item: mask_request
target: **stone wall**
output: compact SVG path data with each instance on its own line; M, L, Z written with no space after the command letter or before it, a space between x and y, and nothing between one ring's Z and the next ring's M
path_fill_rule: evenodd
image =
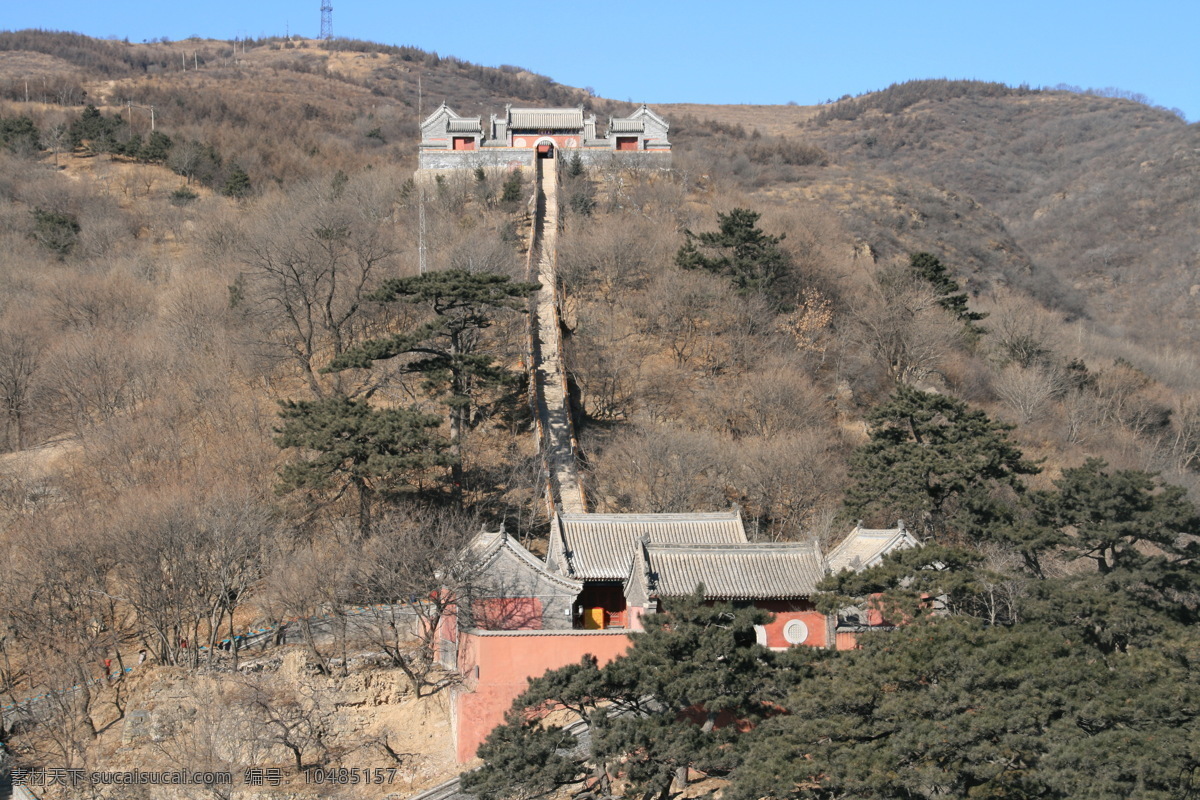
M419 169L474 169L478 167L496 167L511 168L515 167L532 168L535 155L534 150L516 150L507 148L485 149L470 151L434 150L424 150L419 153Z
M561 161L568 162L576 153L585 167L600 169L656 169L669 170L672 166L672 157L670 151L624 151L589 149L574 151L561 151Z
M483 149L473 151L424 150L419 153L419 169L424 170L474 169L478 167L493 168L534 167L535 151L510 148ZM618 151L606 149L558 149L555 154L556 160L567 161L577 154L585 166L606 169L670 169L672 165L671 151Z

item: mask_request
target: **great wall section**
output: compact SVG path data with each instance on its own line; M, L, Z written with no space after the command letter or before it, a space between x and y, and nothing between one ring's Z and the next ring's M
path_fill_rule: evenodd
M557 275L557 244L560 221L558 199L558 170L554 159L535 159L535 211L527 264L528 279L538 281L542 287L533 297L530 317L531 391L539 447L547 480L547 505L551 515L556 509L564 513L584 513L588 511L585 491L578 467L578 444L572 419L561 337L560 296Z

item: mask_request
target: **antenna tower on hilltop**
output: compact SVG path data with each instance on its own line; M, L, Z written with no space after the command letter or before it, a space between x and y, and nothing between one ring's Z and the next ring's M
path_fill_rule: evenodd
M320 39L325 40L331 39L333 35L332 28L332 6L330 0L323 0L321 7L321 16Z

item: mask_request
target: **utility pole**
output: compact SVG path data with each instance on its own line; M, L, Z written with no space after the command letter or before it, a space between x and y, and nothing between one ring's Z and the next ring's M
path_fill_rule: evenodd
M425 191L423 183L419 190L419 275L425 275L427 267L426 240L425 197ZM418 125L421 121L422 89L421 74L418 72Z
M425 195L424 186L422 185L419 191L419 275L424 275L427 269L426 254L426 228L425 205Z
M127 107L129 115L129 121L131 132L132 130L132 108L138 108L142 110L147 110L150 112L151 132L155 131L155 107L152 105L147 107L134 104L129 100L127 100Z

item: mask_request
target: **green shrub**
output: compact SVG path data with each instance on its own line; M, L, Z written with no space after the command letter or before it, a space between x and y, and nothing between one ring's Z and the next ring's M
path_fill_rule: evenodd
M199 195L195 192L186 186L182 186L170 194L170 200L171 204L177 206L184 206L198 199Z
M0 118L0 143L13 152L20 152L24 150L36 151L41 149L39 131L32 119L26 116Z
M517 169L512 171L503 185L501 200L502 202L511 203L520 202L522 195L523 177L521 169Z
M238 165L234 163L220 191L222 195L239 199L246 197L252 190L252 186L249 175Z
M50 211L37 207L32 210L35 221L32 235L35 240L62 258L76 246L81 228L75 215L64 212Z

